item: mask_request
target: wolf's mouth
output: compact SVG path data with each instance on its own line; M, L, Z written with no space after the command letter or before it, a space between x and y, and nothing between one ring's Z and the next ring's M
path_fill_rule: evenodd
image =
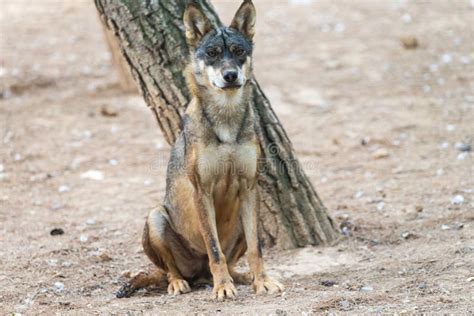
M243 86L240 84L233 84L231 85L227 85L221 88L221 89L226 90L238 89Z
M213 82L212 85L216 88L222 90L233 90L238 89L242 87L242 84L236 83L221 85L215 82Z

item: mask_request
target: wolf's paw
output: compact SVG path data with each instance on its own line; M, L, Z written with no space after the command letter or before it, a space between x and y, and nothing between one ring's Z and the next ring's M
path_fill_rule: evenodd
M168 294L173 295L177 295L187 293L191 291L191 289L187 281L186 281L182 279L173 279L169 280L168 290Z
M276 293L281 292L284 290L284 286L278 281L270 277L266 276L260 278L255 280L252 285L252 287L256 294L259 295L265 294L267 293L272 294Z
M213 292L213 298L220 300L224 300L226 298L235 298L237 291L234 285L231 280L222 280L224 281L218 283L214 285Z

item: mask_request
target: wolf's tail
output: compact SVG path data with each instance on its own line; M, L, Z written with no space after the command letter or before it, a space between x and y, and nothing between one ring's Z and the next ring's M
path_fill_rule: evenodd
M133 293L142 288L147 287L151 285L156 285L166 279L165 273L159 270L156 270L152 272L140 272L132 278L116 292L116 298L123 298L130 297Z

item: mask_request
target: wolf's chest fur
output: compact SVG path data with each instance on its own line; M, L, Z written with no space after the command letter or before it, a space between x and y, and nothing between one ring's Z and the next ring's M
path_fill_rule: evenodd
M230 144L238 141L239 134L245 126L245 121L248 109L248 104L242 104L242 90L239 90L230 94L219 92L210 96L209 101L205 104L201 104L203 111L203 115L210 128L220 142Z
M236 95L234 104L232 99L227 98L218 103L213 101L203 107L203 114L208 130L198 142L202 146L197 157L197 170L202 182L212 184L212 189L218 189L221 185L227 188L231 188L234 184L238 184L242 178L247 179L255 177L257 167L258 151L254 133L243 135L244 131L253 130L250 120L252 119L248 104L239 104L241 95Z

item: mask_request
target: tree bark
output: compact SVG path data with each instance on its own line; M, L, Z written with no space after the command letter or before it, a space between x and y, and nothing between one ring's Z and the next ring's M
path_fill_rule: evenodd
M173 144L180 130L180 122L190 97L185 81L183 71L187 63L188 50L185 39L182 18L185 7L189 0L95 0L96 6L103 20L119 40L123 55L131 70L140 91L155 117L168 143ZM339 238L338 230L295 156L291 142L258 83L254 79L253 84L254 89L252 105L257 117L256 128L263 154L259 182L261 199L260 218L260 233L265 245L289 248L332 243ZM214 26L222 24L208 0L195 0Z

